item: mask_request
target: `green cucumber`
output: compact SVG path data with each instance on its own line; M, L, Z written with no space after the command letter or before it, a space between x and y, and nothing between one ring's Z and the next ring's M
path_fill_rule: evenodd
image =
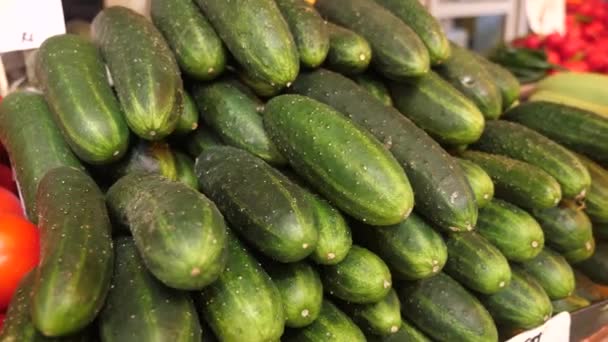
M243 149L257 156L270 163L277 164L282 164L286 162L268 136L264 129L262 116L259 115L260 104L242 91L230 81L224 82L220 81L208 84L199 84L195 86L193 93L194 98L203 115L204 120L221 138L228 145Z
M41 259L35 275L31 298L31 307L32 319L37 329L47 336L63 336L72 334L81 330L94 320L102 306L110 286L114 256L111 237L111 226L103 195L93 180L82 171L69 167L60 167L47 172L40 182L36 199L38 207L41 248Z
M170 134L175 129L181 113L181 101L182 83L178 66L170 49L159 31L143 16L125 7L115 6L102 10L95 18L92 25L93 39L100 48L111 74L128 125L135 134L147 140L158 140Z
M82 168L81 164L68 147L59 129L52 119L52 115L42 95L23 91L17 91L4 98L0 104L0 140L7 151L15 171L16 178L29 220L36 224L38 219L35 198L39 182L48 171L56 167L67 166Z
M179 135L184 135L196 130L198 126L199 114L193 99L187 92L182 92L182 100L183 106L181 114L174 132L174 134Z
M521 262L532 259L538 255L544 247L546 238L538 222L527 212L514 205L498 199L494 199L479 211L477 232L498 248L509 261Z
M348 314L351 318L361 329L364 333L382 336L392 335L398 332L401 326L402 320L400 311L401 307L400 302L395 290L391 289L386 297L375 303L367 304L360 304L346 303L339 304L343 311Z
M510 110L505 115L506 119L516 122L536 131L557 142L573 150L590 156L598 160L608 160L608 143L605 138L608 134L608 118L585 110L557 103L545 101L524 102Z
M440 64L451 56L451 48L448 40L438 20L430 14L428 10L417 0L374 0L389 10L413 30L419 37L425 45L428 51L430 58L431 64Z
M575 288L575 281L573 271L571 267L563 256L546 247L545 247L537 257L528 261L522 263L523 269L535 278L545 290L549 297L553 300L564 298L572 294Z
M498 119L502 113L502 99L500 91L493 78L483 66L479 64L474 53L462 47L451 43L451 57L437 68L437 72L445 79L472 101L474 102L487 120Z
M329 46L329 36L325 22L316 10L304 0L275 0L277 5L288 24L296 44L302 65L311 68L315 68L322 64L328 54Z
M252 78L280 88L289 84L297 77L299 70L299 63L298 52L289 28L274 0L234 0L230 1L218 0L195 0L198 4L238 63L242 66L247 75Z
M309 325L316 320L319 315L323 298L323 289L320 277L316 270L311 266L302 260L301 262L288 264L270 263L265 264L265 268L279 292L283 303L285 315L285 323L286 327L299 328Z
M200 293L200 308L206 321L211 327L218 339L226 342L249 341L278 341L284 330L285 315L280 293L275 285L256 259L247 250L230 231L227 237L228 260L225 270L220 275L218 279Z
M440 143L455 145L469 144L475 142L482 134L484 127L484 116L474 104L449 83L441 78L435 72L431 71L424 76L401 83L390 82L390 90L396 108Z
M330 40L330 48L326 60L326 64L329 69L346 74L357 74L366 70L371 62L372 52L371 48L367 40L360 35L348 29L330 22L326 22Z
M468 160L460 158L456 158L459 164L466 177L469 184L475 195L475 201L479 209L484 207L491 202L494 196L494 184L486 171L478 165Z
M495 294L509 285L511 277L511 271L507 260L503 254L483 236L475 232L450 234L447 238L446 242L448 253L448 259L444 269L445 272L465 286L471 289L484 294Z
M57 124L61 129L67 142L78 157L86 162L94 164L106 164L119 159L126 152L129 141L129 130L118 102L107 80L106 71L101 55L93 43L82 37L67 34L52 37L44 41L37 53L36 75Z
M569 312L574 312L589 306L592 305L590 301L584 298L575 295L571 295L571 296L558 300L552 302L553 310L556 314L564 311Z
M202 333L195 307L188 293L169 288L160 282L149 272L132 239L128 237L121 237L115 240L116 258L111 288L106 303L98 321L101 340L105 342L120 341L157 341L200 342Z
M175 158L177 175L177 180L185 184L194 189L198 190L198 180L194 171L194 161L187 155L181 152L175 152L174 154Z
M406 321L402 320L399 330L395 333L389 335L381 336L371 334L366 336L369 342L430 342L432 341L421 332Z
M151 142L143 140L140 140L131 148L126 157L117 164L110 167L109 172L112 178L116 180L125 175L132 173L152 173L161 175L166 178L172 180L177 180L177 165L174 153L166 142L160 141Z
M195 169L201 190L215 202L239 235L265 255L280 262L295 262L303 259L315 250L318 238L318 234L314 222L314 209L307 196L306 191L301 188L260 159L242 150L227 146L207 148L197 159Z
M350 318L333 304L326 299L324 299L319 317L310 325L302 329L291 331L287 334L285 341L296 342L311 342L328 341L361 342L367 341L364 335Z
M333 265L342 261L347 255L352 245L352 236L350 228L341 214L327 202L323 199L311 194L313 205L315 223L318 233L318 237L317 246L310 256L315 263L325 265Z
M419 281L405 283L397 287L402 306L402 314L410 321L431 338L441 341L462 342L481 341L494 342L498 340L498 335L496 327L490 315L480 302L457 282L442 272L435 276Z
M608 223L608 170L589 159L581 155L576 155L589 171L592 181L589 191L585 200L585 211L589 216L593 222L604 223Z
M541 209L550 208L556 206L561 199L561 189L559 183L550 175L541 169L533 165L521 161L498 155L476 151L466 151L461 154L463 158L471 161L482 167L491 178L494 184L495 196L508 201L526 209Z
M608 242L598 242L595 252L590 258L577 264L576 267L580 270L593 281L599 284L604 285L608 285Z
M560 184L564 198L573 198L580 199L584 198L591 183L589 172L576 156L565 148L546 137L526 127L516 123L501 120L488 122L480 140L472 146L476 149L491 153L500 154L532 164L542 169L556 179Z
M375 225L389 225L399 223L411 213L414 204L413 194L408 180L403 170L395 159L373 135L353 123L336 110L318 101L299 95L283 95L274 98L267 103L264 112L264 125L270 137L298 174L314 185L317 190L342 210L359 220Z
M499 89L502 99L502 109L505 110L511 107L515 102L519 100L520 94L520 82L511 72L502 66L491 61L480 55L475 55L477 58L477 62L483 66L491 77L492 80Z
M109 189L106 196L109 209L116 223L128 227L147 267L153 275L169 287L187 290L200 289L216 280L219 274L223 271L226 259L225 237L226 228L222 215L211 201L197 191L180 182L168 180L160 175L133 173L122 178Z
M376 227L361 225L355 227L354 234L357 242L373 251L383 259L397 278L414 280L433 276L443 268L447 259L447 248L441 236L428 224L413 213L408 219L394 226Z
M383 103L388 106L393 106L393 102L388 89L386 85L382 81L379 77L371 73L367 73L354 76L353 79L357 84L368 91L372 95L377 99Z
M150 9L152 20L154 24L164 36L175 55L176 60L181 68L187 75L200 80L211 80L223 72L226 62L226 52L220 39L209 22L203 15L192 0L152 0Z
M489 311L496 323L502 327L516 329L531 329L540 325L549 319L552 313L552 308L551 301L541 285L531 276L517 267L512 268L512 279L510 284L502 290L495 294L491 295L482 295L480 299L485 307Z
M221 140L214 132L205 127L200 126L186 138L186 148L189 154L192 158L196 158L205 150L210 147L217 146L222 146L224 145Z
M392 282L391 274L384 261L375 254L368 250L359 246L353 245L345 259L338 264L322 266L321 271L323 284L325 292L330 294L340 299L354 303L365 304L374 303L379 301L387 295L391 288Z
M415 193L415 201L417 210L424 215L433 223L442 229L459 231L472 230L476 223L477 211L473 194L462 171L458 167L457 162L450 156L429 136L396 110L383 104L351 80L338 74L325 70L320 70L301 75L291 88L293 92L308 96L331 106L371 133L389 149L404 169Z
M362 35L370 43L374 55L372 63L376 69L385 76L394 79L403 79L408 77L425 75L429 70L430 66L429 55L424 45L413 30L390 12L372 0L317 0L315 4L320 13L331 21L348 28Z
M574 264L590 258L595 252L596 242L594 238L589 239L589 243L582 247L564 252L562 254L566 259L569 263Z

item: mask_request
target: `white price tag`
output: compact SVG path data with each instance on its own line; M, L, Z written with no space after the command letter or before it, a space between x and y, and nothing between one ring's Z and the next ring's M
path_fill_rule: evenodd
M0 53L38 48L45 39L52 36L65 33L65 25L61 0L0 0Z
M508 340L507 342L570 342L570 334L571 318L569 312L562 312L549 320L539 327L522 333Z

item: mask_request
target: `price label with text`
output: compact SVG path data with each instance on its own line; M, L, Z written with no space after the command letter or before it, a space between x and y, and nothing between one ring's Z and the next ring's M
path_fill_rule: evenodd
M562 312L549 320L539 327L522 333L508 340L507 342L570 342L570 334L571 318L569 312Z

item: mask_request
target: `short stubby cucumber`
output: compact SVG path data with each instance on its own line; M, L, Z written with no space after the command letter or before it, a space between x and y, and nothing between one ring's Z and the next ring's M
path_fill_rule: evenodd
M194 171L194 161L187 155L179 151L175 151L174 153L176 165L177 176L177 180L185 184L194 189L198 189L198 180Z
M357 74L366 70L371 62L372 52L371 48L367 40L360 35L348 29L327 21L327 27L330 39L330 47L326 61L326 67L332 70L345 74Z
M324 299L322 305L321 312L318 318L310 325L302 329L290 331L285 336L285 341L300 342L313 342L324 341L330 338L335 341L362 342L366 341L364 334L356 324L343 312L327 299Z
M521 264L524 270L537 280L552 300L564 298L571 295L575 288L575 282L573 270L564 257L546 246L536 257Z
M196 130L198 126L199 116L198 110L191 96L186 92L182 92L182 111L176 127L174 133L176 135L184 135Z
M460 165L475 196L475 200L477 205L480 209L486 206L494 197L494 184L486 171L478 165L468 160L460 158L456 158Z
M343 311L348 314L364 333L382 336L388 336L397 333L401 325L402 320L400 311L401 307L399 299L394 289L391 289L385 298L376 303L366 304L356 304L345 302L339 302L338 304Z
M325 265L332 265L341 262L347 255L352 245L352 234L349 226L340 212L323 199L317 196L311 195L313 203L315 223L318 233L317 247L310 256L315 263Z

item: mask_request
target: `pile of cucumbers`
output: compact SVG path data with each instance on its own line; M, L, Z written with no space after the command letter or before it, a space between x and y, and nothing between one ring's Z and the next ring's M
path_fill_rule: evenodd
M519 83L509 72L481 56L449 42L437 21L415 0L317 0L314 5L302 0L152 0L151 20L123 7L104 8L92 23L91 37L60 35L47 39L37 52L37 76L40 92L18 91L6 97L0 106L0 140L9 152L28 216L41 230L41 262L22 282L9 308L0 341L312 341L496 341L541 324L558 312L576 310L599 298L577 288L577 282L608 284L608 117L551 102L518 103Z

